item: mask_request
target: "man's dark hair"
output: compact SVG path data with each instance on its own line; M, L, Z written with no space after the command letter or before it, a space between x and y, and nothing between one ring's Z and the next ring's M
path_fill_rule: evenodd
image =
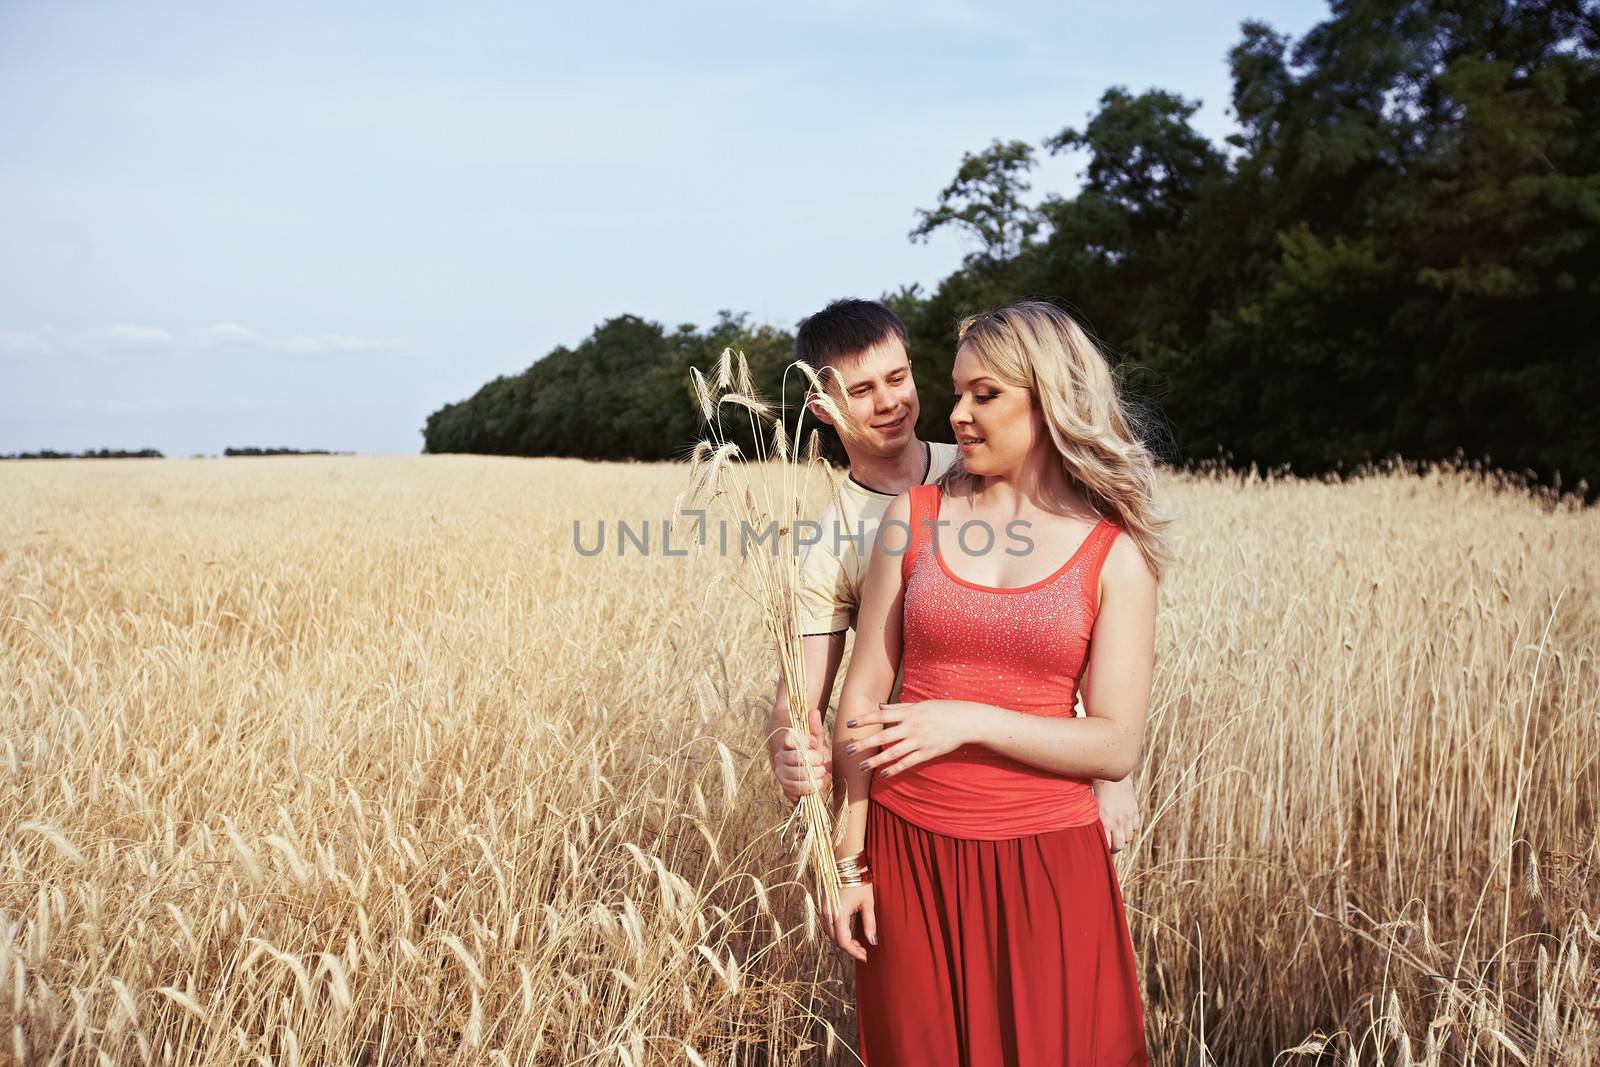
M794 347L795 357L818 371L837 360L854 357L895 336L909 348L908 333L903 321L891 310L880 302L857 299L841 299L828 304L824 309L803 320L797 329Z

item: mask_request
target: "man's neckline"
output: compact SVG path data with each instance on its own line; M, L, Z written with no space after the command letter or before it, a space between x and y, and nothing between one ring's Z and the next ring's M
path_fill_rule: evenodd
M892 497L897 494L889 493L869 486L857 479L852 470L847 476L847 480L854 483L858 487L867 492L882 496L888 496ZM931 442L923 441L925 456L924 472L918 484L926 484L928 477L931 472Z

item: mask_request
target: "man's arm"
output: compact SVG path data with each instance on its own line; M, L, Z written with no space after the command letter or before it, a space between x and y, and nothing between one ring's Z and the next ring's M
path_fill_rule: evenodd
M801 643L804 666L810 741L805 752L811 761L817 791L827 791L831 785L831 740L826 734L824 714L843 655L845 631L802 636ZM807 770L802 764L802 750L796 747L789 731L789 704L780 672L766 724L766 741L770 764L787 798L792 802L813 791L807 780Z

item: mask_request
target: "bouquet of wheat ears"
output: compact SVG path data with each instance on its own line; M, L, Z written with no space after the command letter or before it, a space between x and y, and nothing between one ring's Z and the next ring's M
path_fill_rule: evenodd
M806 394L847 438L856 428L813 368L797 360L783 370L777 409L756 391L744 353L724 348L710 381L698 368L691 368L692 388L707 434L695 443L690 461L689 484L673 504L674 517L685 514L684 505L698 506L702 546L707 515L719 510L724 518L763 534L776 529L775 541L747 552L740 537L741 567L748 580L734 583L755 602L778 652L790 726L801 739L808 734L807 692L798 615L800 584L800 546L796 538L812 477L820 474L837 500L837 485L821 453L820 434L815 427L805 434L806 402L799 403L792 435L786 427L786 400L791 370L803 376ZM796 851L796 880L803 880L809 870L831 913L838 910L839 877L834 857L835 827L844 828L812 778L813 791L803 797L783 826L782 837ZM724 415L748 424L755 454L749 457L725 432Z

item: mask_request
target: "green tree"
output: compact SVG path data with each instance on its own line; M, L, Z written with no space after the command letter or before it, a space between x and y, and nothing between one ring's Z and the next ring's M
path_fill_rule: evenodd
M1036 164L1031 146L1021 141L1004 142L995 139L990 146L978 153L965 153L954 179L941 193L938 205L932 210L917 209L921 221L910 232L911 240L925 240L942 227L952 225L978 240L979 248L967 256L968 269L988 268L1015 257L1038 231L1042 220L1023 200L1031 186L1025 176Z

